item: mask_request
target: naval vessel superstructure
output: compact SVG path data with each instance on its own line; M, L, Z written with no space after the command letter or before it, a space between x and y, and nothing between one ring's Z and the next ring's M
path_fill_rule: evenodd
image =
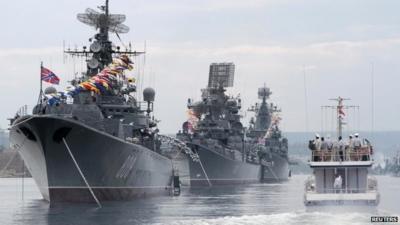
M395 156L392 157L385 160L385 167L384 171L387 173L392 175L396 177L400 177L400 151L398 151Z
M72 87L65 92L59 92L53 87L48 87L40 96L38 103L34 108L32 115L18 114L11 120L10 135L11 146L22 156L44 199L53 202L89 202L109 200L125 200L154 195L169 195L173 189L179 186L174 178L175 173L173 160L163 153L161 146L165 141L175 143L172 139L160 135L157 126L157 122L152 115L155 92L151 87L143 90L143 102L138 101L136 95L136 86L132 78L127 78L124 72L132 69L131 57L145 53L133 51L129 48L123 50L112 43L109 38L110 32L119 34L128 32L129 28L123 24L126 15L110 14L107 0L105 5L99 7L101 12L88 8L85 13L78 14L78 20L95 28L99 32L89 39L91 43L89 48L83 47L83 50L65 50L67 54L85 57L87 61L87 70L83 77L71 81Z
M267 100L272 93L269 88L264 86L264 87L258 89L258 96L262 103L257 103L248 110L255 113L255 117L251 118L249 127L246 131L246 142L250 143L254 145L260 144L265 145L265 148L259 149L259 154L262 159L264 168L262 171L262 177L264 182L277 182L287 180L289 175L288 144L288 140L282 136L282 133L279 127L279 123L281 119L279 115L280 111L277 106L272 103L268 104Z
M241 98L226 95L226 88L233 86L234 71L235 67L233 63L213 63L210 67L209 79L207 88L202 89L202 99L194 103L190 98L187 103L189 118L190 119L183 124L182 131L178 133L177 137L186 143L198 156L198 161L189 160L190 183L193 186L229 185L236 184L255 183L262 181L262 169L261 160L255 147L245 142L245 130L240 120Z

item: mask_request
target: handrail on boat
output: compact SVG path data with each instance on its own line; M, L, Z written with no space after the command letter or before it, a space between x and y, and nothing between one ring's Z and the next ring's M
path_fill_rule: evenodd
M307 193L313 193L330 194L345 194L364 193L368 193L377 192L377 189L361 188L323 188L325 189L321 189L317 192L316 190L306 190Z
M371 150L370 146L363 146L363 147L355 149L348 148L340 151L338 149L326 150L313 150L312 153L311 161L314 162L327 162L331 161L335 162L340 161L369 161L372 159L371 155Z

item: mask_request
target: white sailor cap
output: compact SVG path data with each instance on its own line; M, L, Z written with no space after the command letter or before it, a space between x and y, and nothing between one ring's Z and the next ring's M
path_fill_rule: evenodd
M355 133L354 136L358 137L360 135L357 133Z

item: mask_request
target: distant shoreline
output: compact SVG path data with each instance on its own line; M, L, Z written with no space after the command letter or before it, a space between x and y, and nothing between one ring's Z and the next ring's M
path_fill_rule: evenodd
M14 178L31 177L31 175L24 164L24 163L22 159L18 153L9 149L7 149L0 152L0 178Z

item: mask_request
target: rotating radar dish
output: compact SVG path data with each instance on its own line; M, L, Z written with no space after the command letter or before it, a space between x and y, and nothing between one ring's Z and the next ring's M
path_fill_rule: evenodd
M118 33L128 33L129 31L129 27L123 24L119 24L113 27L109 27L109 31L111 32Z
M93 42L90 46L90 49L91 51L96 53L100 51L102 48L101 44L98 42L97 41Z
M91 60L88 60L87 64L89 68L94 69L99 67L99 61L97 59L93 58L89 59Z
M109 14L97 12L97 11L90 8L89 8L87 9L86 9L85 13L81 13L77 14L77 19L81 22L85 24L96 28L97 29L105 29L111 32L120 33L125 33L129 32L129 27L123 24L122 23L126 20L126 16L122 14Z
M98 12L92 9L88 8L89 9L86 9L85 13L81 13L77 14L77 19L81 22L90 26L96 27L97 29L98 22L100 19L101 13Z

